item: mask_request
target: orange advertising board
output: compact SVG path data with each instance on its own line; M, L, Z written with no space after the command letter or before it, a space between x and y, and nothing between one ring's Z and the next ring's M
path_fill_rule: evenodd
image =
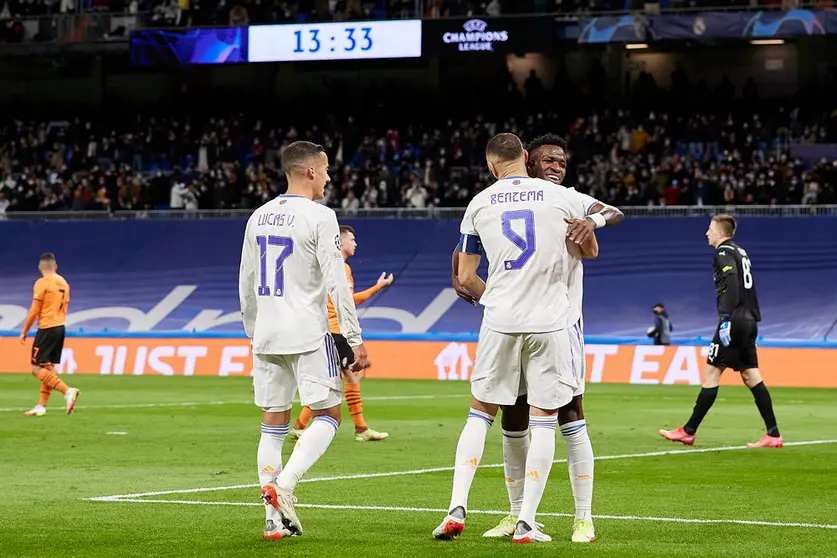
M88 338L72 337L67 339L58 372L65 374L138 375L211 375L216 376L249 375L252 367L248 339L182 338L143 339L139 338ZM698 385L708 347L588 344L586 348L587 362L586 381L593 383L671 384ZM366 373L372 378L460 381L469 379L477 343L430 341L367 341L367 346L372 366ZM759 348L760 369L767 383L772 386L817 387L837 388L837 349L817 348ZM28 373L31 344L20 345L16 337L0 337L0 372ZM725 374L721 383L739 383L735 374Z

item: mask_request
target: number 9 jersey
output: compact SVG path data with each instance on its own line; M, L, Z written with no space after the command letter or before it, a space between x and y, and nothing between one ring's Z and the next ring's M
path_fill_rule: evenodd
M525 177L509 177L500 180L479 194L469 203L461 224L461 253L476 254L483 250L489 262L486 290L479 302L485 307L483 326L502 333L538 333L567 329L572 315L568 289L572 255L568 253L566 234L568 226L564 218L581 219L586 217L588 196L541 179Z

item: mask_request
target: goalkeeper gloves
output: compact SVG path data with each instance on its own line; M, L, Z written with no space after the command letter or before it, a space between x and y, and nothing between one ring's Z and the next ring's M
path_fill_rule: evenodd
M731 325L728 314L722 317L722 321L719 327L719 337L720 341L723 346L729 346L731 339L730 328L731 330Z

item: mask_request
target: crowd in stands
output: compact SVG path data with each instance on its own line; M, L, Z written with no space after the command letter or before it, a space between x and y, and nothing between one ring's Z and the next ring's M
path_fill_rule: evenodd
M234 25L380 19L498 16L512 14L551 13L586 13L646 9L646 2L635 0L422 0L418 2L414 0L0 0L0 40L12 41L21 32L20 19L85 11L138 14L152 14L150 23L156 25L186 26L207 25ZM662 9L675 8L709 9L734 6L749 8L761 6L791 8L796 7L805 2L780 0L659 0L648 4Z
M615 205L836 204L837 161L807 157L797 149L809 144L837 144L837 109L813 107L801 97L780 102L760 101L755 84L749 83L740 98L726 77L713 90L674 76L674 92L658 91L649 73L637 79L631 108L554 109L582 104L560 98L549 103L536 75L527 82L526 95L514 89L512 99L498 98L496 105L521 108L501 115L466 113L434 120L416 114L415 121L373 120L374 112L352 116L328 116L313 123L292 123L289 113L203 117L195 114L172 117L137 116L129 121L72 119L39 122L16 120L0 125L0 213L14 211L254 208L284 191L286 184L280 161L281 148L289 142L302 139L324 144L331 162L331 178L325 204L348 210L384 207L461 207L493 181L484 163L484 146L493 133L515 131L525 142L543 133L558 133L569 141L570 163L565 183ZM705 101L693 107L687 93Z

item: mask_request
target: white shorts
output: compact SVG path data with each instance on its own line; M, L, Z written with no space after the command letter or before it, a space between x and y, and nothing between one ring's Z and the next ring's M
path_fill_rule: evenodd
M297 389L300 396L301 404L315 410L321 410L340 405L342 401L342 383L337 352L332 336L328 333L319 348L311 352L287 355L253 354L253 380L255 404L268 412L278 412L290 410Z
M572 364L573 376L577 382L577 386L573 394L575 396L583 395L585 390L586 358L584 345L583 322L581 318L570 330L570 345Z
M528 404L541 409L549 410L561 408L570 402L579 386L573 374L570 329L543 333L501 333L490 329L483 325L480 331L474 366L471 378L472 394L480 402L502 405L513 405L519 396L527 393Z

